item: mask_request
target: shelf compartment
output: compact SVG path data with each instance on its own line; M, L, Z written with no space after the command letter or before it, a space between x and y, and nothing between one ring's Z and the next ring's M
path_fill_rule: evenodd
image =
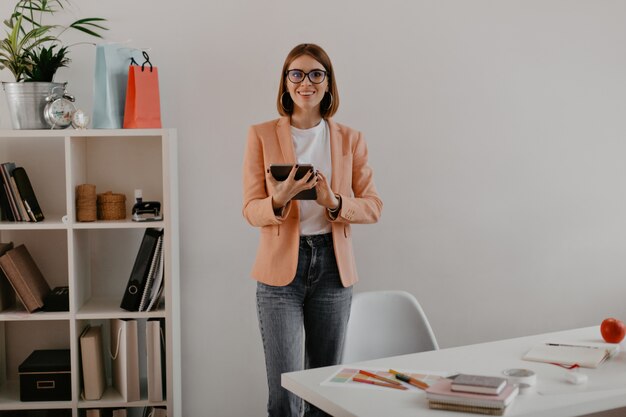
M20 397L19 380L10 380L0 386L0 410L32 410L69 409L73 406L71 401L49 401L21 402ZM0 413L0 417L2 417L3 413Z
M138 401L130 402L124 402L122 397L115 388L108 386L100 400L88 401L81 400L77 403L79 408L127 408L153 406L156 407L167 406L167 401L155 402L149 402L143 394L147 391L145 379L141 379L142 399Z
M27 229L0 229L0 240L4 243L13 242L14 247L24 244L51 289L60 286L69 286L68 273L68 259L67 230L48 229L38 230L29 228Z
M18 367L34 350L47 349L70 349L70 327L71 321L67 320L45 321L8 321L0 322L0 381L18 381ZM0 397L6 396L4 390L0 386Z
M131 312L124 310L119 307L121 300L121 294L120 297L102 297L89 299L78 311L76 315L76 319L90 319L127 318L135 319L156 318L165 318L165 313L163 309L147 312Z
M92 313L97 312L94 308L94 303L105 309L101 313L112 314L116 317L144 317L146 313L129 313L119 307L125 291L146 227L139 228L99 229L76 229L72 235L73 244L73 266L72 271L75 284L75 299L76 311L93 317ZM166 281L168 276L166 271Z
M76 222L71 226L75 229L127 229L131 228L136 229L143 229L152 227L157 228L164 228L164 221L144 222L138 222L127 219L123 220L104 220L92 222Z
M22 222L0 221L0 230L64 230L68 228L68 226L62 219L65 214L54 214L50 215L44 212L46 219L40 222Z
M16 306L7 309L0 312L0 321L48 321L69 320L70 316L69 312L49 312L39 311L32 313L30 313L23 308L18 301Z
M115 136L111 137L73 137L70 141L71 166L69 168L71 181L68 192L69 196L68 205L72 206L70 218L75 219L75 210L74 203L76 186L83 184L95 184L97 194L108 191L124 194L126 198L126 218L130 220L132 207L135 203L134 194L135 189L141 189L144 201L158 201L164 204L163 157L163 144L161 136Z
M65 150L63 138L55 137L44 138L40 137L2 137L0 144L0 163L9 162L14 162L17 167L24 167L27 173L44 216L51 219L58 219L50 214L55 213L65 213L66 203L65 170Z

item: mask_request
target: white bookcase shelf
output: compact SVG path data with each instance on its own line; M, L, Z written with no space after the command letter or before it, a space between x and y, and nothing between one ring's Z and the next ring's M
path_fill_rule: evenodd
M130 417L140 415L144 406L166 406L170 417L181 417L180 368L179 269L176 130L171 129L97 130L0 130L0 162L13 162L25 168L46 219L38 223L0 221L0 241L25 244L51 287L68 286L70 293L70 312L38 312L30 314L20 306L0 311L0 417L10 410L63 410L73 417L84 417L86 408L128 408ZM86 325L103 325L105 356L109 345L109 320L118 318L137 319L139 326L140 375L143 379L141 401L126 403L111 385L111 360L105 358L108 388L100 401L81 400L82 384L79 337ZM157 310L149 312L128 312L119 307L145 228L164 228L164 300ZM18 366L34 349L71 349L71 401L23 402L19 400ZM148 402L146 385L145 321L151 318L165 319L166 363L166 399L161 402ZM95 184L97 193L109 191L126 194L126 219L117 221L77 222L75 200L75 186L86 183ZM144 201L161 201L163 220L154 222L132 222L130 218L135 189L142 189Z

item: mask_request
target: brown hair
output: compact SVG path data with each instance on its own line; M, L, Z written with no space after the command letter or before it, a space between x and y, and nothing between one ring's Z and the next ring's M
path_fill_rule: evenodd
M297 58L303 55L308 55L317 61L322 64L327 73L328 84L330 96L326 94L320 103L320 111L322 118L332 117L337 112L339 105L339 97L332 65L330 58L324 50L317 44L302 44L298 45L291 50L286 58L281 72L280 85L278 92L277 103L278 112L283 116L290 116L293 112L293 102L290 97L286 85L286 72L292 62ZM282 98L285 92L287 92L286 99L289 95L289 105L285 108Z

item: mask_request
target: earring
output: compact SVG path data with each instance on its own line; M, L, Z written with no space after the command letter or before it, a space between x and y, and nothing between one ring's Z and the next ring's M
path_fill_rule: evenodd
M288 92L284 92L281 96L280 102L281 106L286 113L292 113L293 111L293 102ZM287 93L288 101L287 105L285 105L285 93L286 95Z

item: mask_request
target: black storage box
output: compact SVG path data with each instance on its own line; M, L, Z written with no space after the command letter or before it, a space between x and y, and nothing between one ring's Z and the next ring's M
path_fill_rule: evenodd
M70 349L61 349L59 350L35 350L31 354L18 368L20 383L20 401L71 401L71 376L70 353Z
M56 287L45 297L43 301L44 305L42 311L55 312L69 311L69 289L68 285L63 287Z

